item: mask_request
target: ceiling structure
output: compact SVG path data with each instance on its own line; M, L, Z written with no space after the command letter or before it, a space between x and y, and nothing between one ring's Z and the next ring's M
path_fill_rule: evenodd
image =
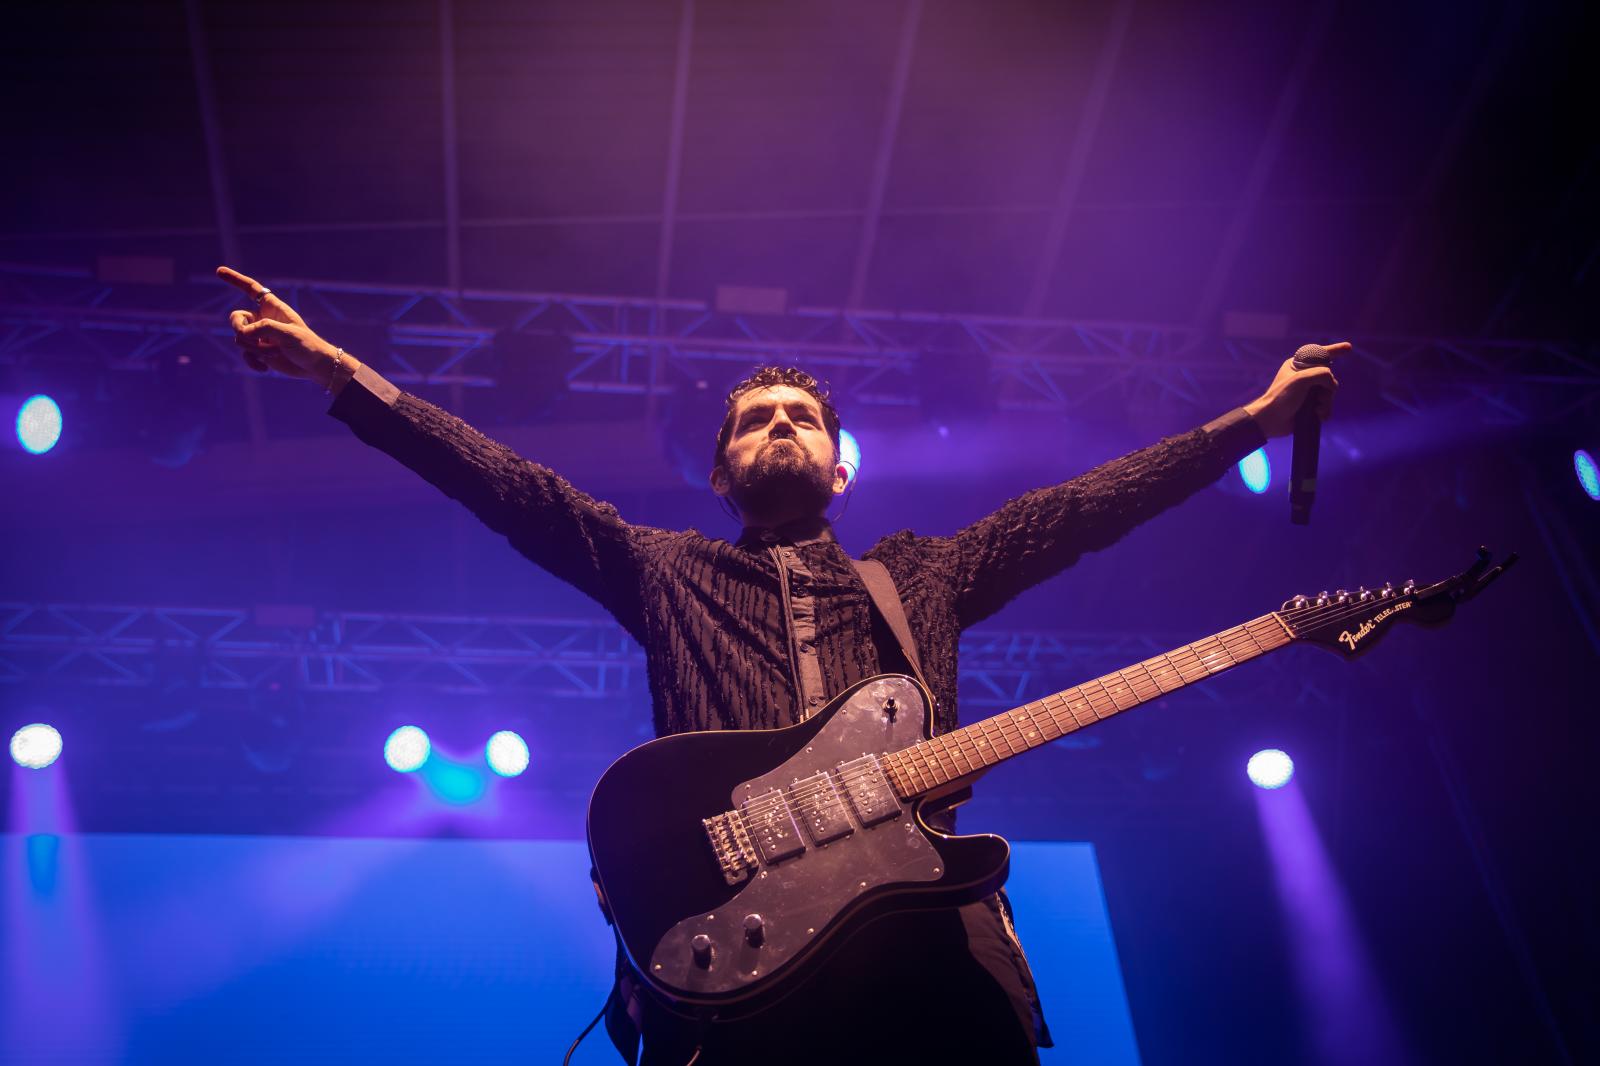
M462 362L502 327L577 334L566 376L675 388L682 378L721 386L751 360L788 357L820 362L854 392L903 403L920 357L983 352L1005 402L1068 410L1113 386L1125 404L1154 391L1204 408L1215 398L1194 381L1220 369L1235 385L1302 340L1353 337L1382 398L1404 407L1466 392L1489 420L1528 422L1592 412L1600 364L1594 349L1596 145L1560 125L1558 103L1583 89L1565 13L1507 4L1380 6L1140 3L844 3L302 4L262 8L190 0L76 17L68 6L31 11L7 61L14 89L31 101L13 138L30 166L10 169L0 240L8 364L38 368L85 346L84 316L133 317L166 348L232 301L187 287L225 260L303 298L314 325L335 336L351 321L393 322L373 360L405 381L490 383L495 374ZM403 350L454 329L471 337L420 368ZM252 435L269 433L247 384ZM81 282L66 299L51 268ZM591 320L566 314L587 299Z

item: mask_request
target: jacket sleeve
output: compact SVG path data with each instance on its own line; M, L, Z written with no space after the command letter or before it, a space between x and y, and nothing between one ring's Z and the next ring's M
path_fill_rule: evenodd
M439 408L398 388L364 365L336 397L328 413L347 424L362 441L389 454L450 497L462 503L489 528L505 536L516 550L554 575L578 588L604 606L637 640L643 632L641 572L637 557L638 528L624 521L612 505L592 499L546 467L522 457Z
M952 536L927 546L934 554L946 554L955 585L955 605L962 629L991 616L1019 593L1061 572L1086 552L1105 548L1145 521L1183 501L1222 475L1227 469L1266 441L1255 421L1241 407L1206 425L1108 462L1064 483L1026 493Z

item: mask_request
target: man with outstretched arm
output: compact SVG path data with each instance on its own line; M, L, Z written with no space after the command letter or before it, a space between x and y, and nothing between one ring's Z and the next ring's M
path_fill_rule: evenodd
M850 684L882 672L912 672L825 518L828 504L846 488L849 471L838 462L839 419L826 394L808 374L792 369L762 368L733 389L712 450L710 487L733 505L744 526L734 541L631 524L539 463L520 457L444 411L400 389L310 329L293 309L252 279L223 266L217 273L251 299L255 307L230 315L237 341L250 368L310 379L334 394L330 414L464 505L527 557L603 605L645 649L657 735L714 729L780 728L801 721ZM1033 1063L1050 1038L1004 892L964 907L883 917L858 932L800 989L752 1019L703 1027L682 1022L653 1001L621 957L606 1026L623 1056L650 1064L810 1062ZM1325 418L1338 381L1326 366L1298 371L1286 360L1260 397L1202 427L1161 441L1058 485L1029 492L949 537L889 534L865 554L885 567L895 586L935 705L935 732L956 727L957 637L1016 596L1210 484L1269 437L1286 435L1308 398Z

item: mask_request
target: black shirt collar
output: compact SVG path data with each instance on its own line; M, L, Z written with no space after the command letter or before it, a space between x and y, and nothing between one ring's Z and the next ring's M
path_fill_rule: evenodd
M749 547L782 543L797 546L802 546L822 542L830 542L835 539L831 526L825 517L817 516L796 520L771 529L745 526L737 542L738 546Z

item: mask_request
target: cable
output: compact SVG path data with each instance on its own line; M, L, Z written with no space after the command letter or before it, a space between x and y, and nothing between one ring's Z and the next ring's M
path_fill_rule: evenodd
M562 1060L562 1066L568 1066L573 1055L584 1038L589 1034L604 1015L607 1007L610 1002L610 994L597 1014L572 1043Z

